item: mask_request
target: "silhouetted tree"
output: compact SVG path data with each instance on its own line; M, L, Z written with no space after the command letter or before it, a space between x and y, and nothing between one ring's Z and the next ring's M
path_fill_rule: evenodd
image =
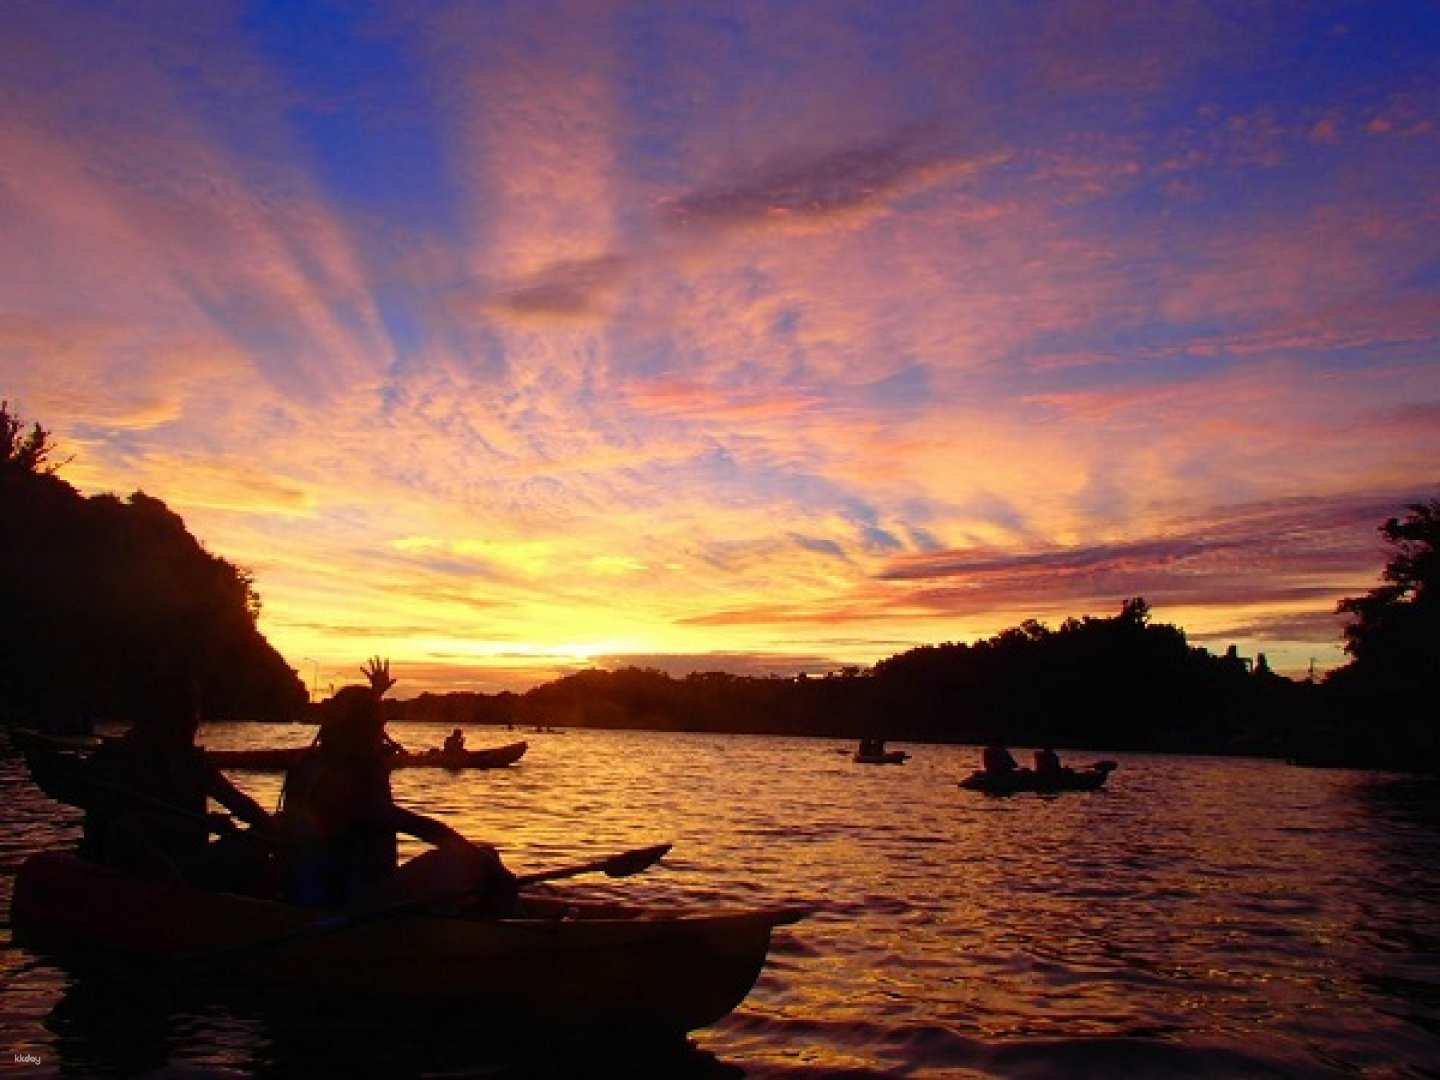
M50 475L57 471L62 464L49 460L55 450L51 433L36 422L28 435L23 435L24 425L16 415L10 412L8 400L0 400L0 474L15 473Z
M1353 657L1357 668L1389 682L1413 686L1433 685L1440 674L1440 499L1408 505L1409 514L1403 520L1392 516L1379 527L1380 534L1396 549L1382 573L1385 584L1369 591L1365 596L1344 599L1336 610L1355 617L1344 629L1346 651Z
M1440 672L1440 499L1408 505L1406 518L1390 517L1378 529L1395 550L1382 571L1384 583L1363 596L1344 599L1336 610L1354 617L1344 629L1345 647L1353 661L1330 674L1323 683L1332 718L1322 741L1304 755L1326 764L1373 765L1407 770L1440 771L1440 722L1433 703Z

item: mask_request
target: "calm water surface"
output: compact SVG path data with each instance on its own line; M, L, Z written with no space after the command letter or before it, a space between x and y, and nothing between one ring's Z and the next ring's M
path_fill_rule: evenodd
M1304 770L1264 761L1109 754L1121 764L1103 793L993 799L955 787L976 760L973 748L918 746L905 767L858 767L830 741L607 732L521 735L475 728L472 747L528 738L532 749L517 767L488 772L399 771L393 780L397 799L500 846L509 864L522 872L671 838L674 853L647 875L583 890L643 902L749 905L804 901L818 905L813 918L776 934L768 966L745 1005L720 1024L696 1033L692 1049L665 1053L646 1066L673 1076L1153 1076L1440 1076L1440 792L1435 784L1357 772ZM41 1058L40 1073L292 1074L342 1062L380 1074L505 1075L546 1071L546 1058L499 1064L458 1033L445 1054L372 1024L300 1020L288 1031L218 1007L190 1007L162 991L68 976L10 944L6 925L0 997L0 1069L21 1051ZM0 853L5 911L15 871L25 855L74 837L78 815L34 793L13 755L0 759L6 806ZM302 744L308 729L240 724L206 729L201 740L213 748ZM237 783L273 805L279 777L236 772ZM439 745L439 726L411 725L391 729L409 746ZM639 1063L591 1062L597 1074L623 1074Z

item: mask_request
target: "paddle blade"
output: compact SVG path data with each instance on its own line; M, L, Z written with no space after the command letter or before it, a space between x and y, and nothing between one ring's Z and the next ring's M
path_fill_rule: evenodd
M663 843L646 848L621 853L607 860L601 868L606 875L613 878L627 877L647 869L666 855L671 849L672 843Z

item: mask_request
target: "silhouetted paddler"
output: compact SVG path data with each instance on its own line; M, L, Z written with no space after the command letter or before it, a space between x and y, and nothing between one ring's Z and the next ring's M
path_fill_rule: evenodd
M81 854L95 861L126 869L177 875L203 886L228 853L207 841L216 818L206 816L207 798L213 798L237 817L267 834L274 823L268 813L213 766L194 742L199 720L192 693L178 685L161 691L123 737L103 743L87 764L85 777L89 784Z
M514 880L492 846L473 843L440 821L396 806L392 796L380 696L395 683L378 657L364 670L372 685L345 687L327 703L314 746L288 771L282 795L287 898L296 903L317 906L361 908L468 891L504 900L512 891ZM397 868L397 834L403 832L435 845L436 849Z

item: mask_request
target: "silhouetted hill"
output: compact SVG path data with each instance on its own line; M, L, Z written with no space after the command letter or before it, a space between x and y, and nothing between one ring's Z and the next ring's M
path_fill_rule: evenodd
M85 497L58 477L19 462L13 453L0 463L0 660L0 709L17 721L69 728L90 719L124 719L143 708L162 683L191 685L206 715L213 718L271 719L297 715L306 700L303 684L256 628L259 601L248 573L205 551L179 518L158 500L137 492L124 501L109 495Z

